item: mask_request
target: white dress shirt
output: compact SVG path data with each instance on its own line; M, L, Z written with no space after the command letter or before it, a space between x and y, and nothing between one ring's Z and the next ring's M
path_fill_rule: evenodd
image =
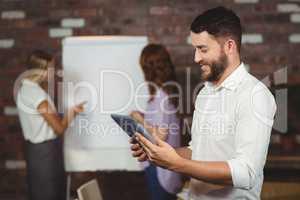
M43 101L47 100L50 105L55 109L54 103L46 92L36 83L28 79L24 79L20 88L17 95L17 106L20 120L23 133L25 139L33 143L39 143L56 138L57 137L53 129L49 125L42 115L38 112L37 108Z
M226 199L230 200L243 199L255 200L260 199L260 194L263 182L263 169L265 164L273 121L276 110L276 104L273 96L265 85L247 72L243 63L234 71L217 87L208 82L199 93L196 100L192 126L192 139L190 143L190 147L192 151L192 160L207 161L223 161L228 163L232 175L233 186L223 186L206 183L195 179L191 179L190 188L190 199L212 200L219 199Z

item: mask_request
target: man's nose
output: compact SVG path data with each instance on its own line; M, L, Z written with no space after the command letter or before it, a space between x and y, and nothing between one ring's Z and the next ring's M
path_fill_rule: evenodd
M196 63L200 63L202 60L202 56L196 51L195 50L194 59L195 64Z

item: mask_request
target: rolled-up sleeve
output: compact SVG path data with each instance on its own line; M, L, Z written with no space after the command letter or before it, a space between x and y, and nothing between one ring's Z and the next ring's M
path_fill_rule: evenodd
M230 170L234 187L245 189L251 189L255 184L258 177L263 176L263 170L266 160L274 116L276 111L276 104L273 96L267 88L261 85L257 85L239 99L238 107L236 111L237 118L236 122L235 141L236 152L231 160L227 160Z

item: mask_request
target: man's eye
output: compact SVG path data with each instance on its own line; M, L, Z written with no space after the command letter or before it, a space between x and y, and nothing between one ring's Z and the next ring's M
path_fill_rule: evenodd
M202 49L201 52L203 53L207 53L207 49Z

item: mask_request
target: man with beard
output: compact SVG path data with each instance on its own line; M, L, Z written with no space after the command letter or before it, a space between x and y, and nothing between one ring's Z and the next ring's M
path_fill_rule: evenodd
M175 149L160 139L153 133L156 144L152 143L138 133L136 135L138 142L131 146L133 156L137 157L139 161L149 160L156 165L187 175L191 177L189 199L226 199L230 200L239 199L260 199L260 194L263 181L263 169L265 164L273 121L276 109L274 98L268 89L259 81L247 72L244 65L240 59L241 33L241 26L239 17L232 11L223 7L218 7L206 11L195 19L191 25L191 40L195 50L195 62L199 64L202 72L201 77L205 85L198 95L195 104L195 110L193 114L192 137L189 146Z

